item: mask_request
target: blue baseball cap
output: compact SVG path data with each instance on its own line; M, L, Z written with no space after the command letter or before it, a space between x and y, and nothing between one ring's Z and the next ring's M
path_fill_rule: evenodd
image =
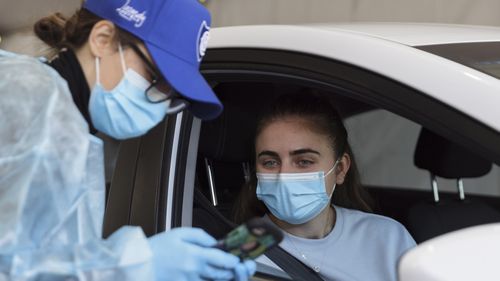
M196 0L86 0L83 7L96 15L108 20L142 40L165 79L183 96L191 102L190 110L195 116L207 120L215 118L221 113L223 108L221 103L201 74L199 70L200 63L205 53L209 36L210 24L210 15L207 9Z

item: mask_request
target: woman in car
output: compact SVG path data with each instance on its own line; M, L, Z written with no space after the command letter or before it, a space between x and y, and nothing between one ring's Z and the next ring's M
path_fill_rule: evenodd
M259 200L264 203L265 217L284 231L285 237L280 246L292 255L313 269L325 280L359 280L382 281L397 280L396 268L399 257L406 251L415 246L415 242L405 228L399 223L389 218L372 214L371 201L366 191L361 187L353 153L349 145L347 132L338 113L327 98L308 92L303 92L298 94L284 95L275 102L268 113L263 115L257 125L255 141L255 161L256 177L250 181L250 187L241 192L235 215L237 220L244 220L251 216L249 212ZM269 259L262 257L259 261L276 267Z

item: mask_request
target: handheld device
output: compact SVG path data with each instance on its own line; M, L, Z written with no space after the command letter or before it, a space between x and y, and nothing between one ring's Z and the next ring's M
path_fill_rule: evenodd
M238 256L241 260L250 259L254 259L281 242L283 235L282 231L277 227L263 218L253 218L245 223L237 227L227 234L223 239L219 240L215 247Z

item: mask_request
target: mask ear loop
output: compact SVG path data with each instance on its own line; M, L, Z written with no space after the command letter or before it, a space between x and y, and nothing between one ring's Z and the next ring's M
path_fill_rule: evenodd
M167 110L167 115L177 114L178 113L182 111L189 106L190 103L187 100L183 99L178 99L172 98L169 108Z
M95 58L96 70L96 84L99 85L100 85L100 58L96 56Z
M340 161L341 157L339 157L336 162L335 162L333 167L324 175L324 177L328 176L336 167L337 165ZM329 199L330 201L335 190L337 184L335 181L332 191L329 196Z
M122 69L124 76L127 70L125 63L124 55L123 53L123 49L121 43L119 43L118 48L121 61L121 62Z
M338 158L336 162L335 162L333 166L324 176L325 177L329 175L336 167L338 163L339 163L341 158Z
M121 62L122 69L124 76L126 72L126 68L125 61L123 51L121 43L119 43L118 50L119 48L119 53L121 61ZM96 56L95 58L96 70L96 84L100 85L100 58Z
M332 189L332 191L329 196L329 199L330 201L332 197L336 187L337 183L334 183L334 185Z

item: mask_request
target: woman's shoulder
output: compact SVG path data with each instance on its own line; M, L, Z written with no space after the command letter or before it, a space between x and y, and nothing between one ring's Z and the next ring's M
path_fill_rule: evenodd
M0 49L0 60L5 63L13 63L15 62L19 64L38 65L45 59L43 58L36 58L28 55L16 53Z
M54 75L54 70L49 66L44 63L46 59L42 57L38 58L22 54L13 53L0 49L0 68L4 71L8 71L12 75L18 74L45 76L50 77Z
M367 228L380 230L380 232L387 233L398 233L406 235L409 235L405 227L400 223L392 218L376 214L364 212L359 210L351 209L335 206L336 210L338 210L344 216L345 222L355 228Z
M402 250L406 250L415 246L416 244L413 238L403 225L397 221L389 217L357 210L344 208L335 206L336 208L343 218L344 223L344 227L348 233L352 234L356 233L364 237L368 232L370 236L370 241L378 241L383 242L392 241L392 243L398 251Z
M9 52L4 50L0 50L0 76L8 79L2 79L2 83L5 86L10 85L14 85L25 89L36 88L40 86L44 86L46 87L54 83L47 83L50 81L58 83L64 82L63 78L59 76L57 72L43 62L43 58L37 58L26 55Z

